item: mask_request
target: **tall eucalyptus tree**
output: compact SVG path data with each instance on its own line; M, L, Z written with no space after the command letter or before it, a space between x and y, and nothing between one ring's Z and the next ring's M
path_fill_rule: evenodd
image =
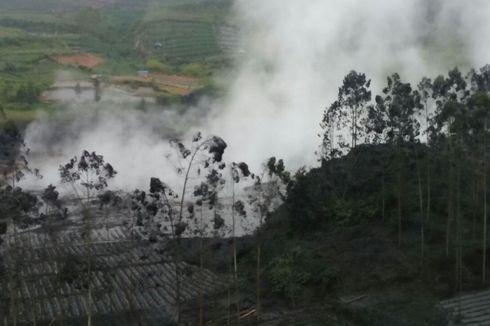
M84 239L86 247L86 283L87 291L85 303L87 314L87 325L92 326L92 310L93 300L90 276L92 272L93 264L93 255L91 246L92 242L93 213L92 208L92 202L96 199L96 195L108 187L109 180L115 177L117 172L110 163L106 163L102 155L99 155L95 152L90 152L85 150L79 157L76 156L70 159L69 162L59 167L59 171L61 183L69 186L82 209L81 213L84 223Z
M403 202L403 185L404 163L407 151L410 151L409 144L414 144L419 134L420 125L415 116L415 112L417 107L417 99L409 83L403 83L398 74L394 74L387 78L388 85L383 90L383 95L376 96L374 105L369 108L369 119L367 126L373 131L377 133L375 137L391 145L393 151L396 158L397 165L396 169L397 181L398 207L397 211L398 221L398 245L401 246L402 242Z
M369 90L371 81L366 78L365 74L352 71L344 77L342 86L339 88L337 100L328 107L325 110L321 126L324 131L321 149L321 157L327 159L337 154L339 149L341 153L345 154L346 150L355 148L360 140L364 137L365 128L363 128L362 123L367 114L367 106L371 99L371 91ZM350 140L350 142L345 136L346 130Z

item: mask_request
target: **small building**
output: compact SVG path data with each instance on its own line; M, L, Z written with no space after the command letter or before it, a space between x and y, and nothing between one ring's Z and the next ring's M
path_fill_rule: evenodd
M149 76L149 71L147 70L139 70L137 73L138 77L148 78Z

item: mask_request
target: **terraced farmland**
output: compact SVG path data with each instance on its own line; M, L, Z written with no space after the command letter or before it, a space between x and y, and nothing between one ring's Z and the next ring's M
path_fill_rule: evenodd
M7 0L6 4L0 4L0 77L0 100L9 117L24 126L34 119L39 108L47 109L51 112L58 108L53 102L44 102L41 95L28 103L22 100L22 89L32 84L42 95L56 80L59 72L67 70L82 79L94 74L109 76L133 76L141 69L170 76L180 75L199 79L190 83L156 78L152 90L160 99L160 103L178 102L183 98L190 97L198 91L207 92L211 88L213 74L227 65L227 57L234 44L222 36L221 28L229 14L231 0L168 0L164 1L142 0L95 0L86 3L95 5L91 8L71 0L40 0L35 2L31 0ZM92 54L98 58L86 57L86 53ZM222 43L222 39L226 39L226 47Z
M151 56L159 59L165 61L180 63L192 62L207 57L221 55L221 50L218 45L217 39L216 28L212 23L192 21L167 20L160 22L151 24L142 27L144 31L144 37L150 50ZM161 44L161 47L155 47L155 44Z
M26 73L36 76L36 82L48 84L51 83L56 64L51 58L55 55L69 50L67 43L63 40L64 36L60 35L56 37L46 34L32 34L18 29L8 28L0 28L0 78L5 82L15 83L18 82L25 82L26 78ZM71 39L72 35L67 35L67 39Z

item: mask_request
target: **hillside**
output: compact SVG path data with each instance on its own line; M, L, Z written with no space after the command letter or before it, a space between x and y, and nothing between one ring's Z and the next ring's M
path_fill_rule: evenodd
M403 223L403 245L397 246L396 206L396 189L391 188L391 172L387 168L396 161L388 146L361 146L346 157L326 162L319 168L299 173L289 188L285 204L269 216L258 241L262 244L262 260L269 263L264 265L263 306L263 319L271 318L271 311L282 310L284 315L292 314L291 321L310 320L309 325L445 325L445 316L438 308L438 301L456 293L453 282L452 256L447 259L441 251L445 244L444 239L439 239L438 221L444 220L444 215L437 215L437 207L427 232L426 262L421 266L420 257L419 217L417 211L417 200L411 201L409 194L416 192L416 185L411 182L416 172L413 167L409 167L405 175L406 185L405 219ZM244 248L239 252L241 273L251 282L243 286L244 296L254 302L254 292L249 292L255 281L256 244L249 243L248 247ZM478 288L478 275L466 274L464 280L466 289ZM386 185L384 196L381 181L384 173ZM385 199L385 216L383 217L383 195Z

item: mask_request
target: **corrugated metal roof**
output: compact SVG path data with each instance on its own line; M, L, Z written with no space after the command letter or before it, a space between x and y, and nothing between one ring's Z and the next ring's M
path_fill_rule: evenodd
M14 273L7 273L0 288L1 293L10 288L16 290L11 298L15 304L19 322L45 321L49 322L60 318L78 320L86 317L89 299L88 287L92 292L90 308L95 319L108 320L136 311L143 316L146 314L154 320L172 318L176 312L176 272L174 260L167 255L159 255L145 242L131 240L122 227L93 231L93 240L89 243L84 243L81 235L77 232L61 232L55 240L45 233L35 232L24 233L8 240L8 249L4 253L7 268ZM224 289L224 281L209 271L180 262L178 267L181 278L181 301L193 300L198 297L201 289L205 293L210 293ZM69 280L64 276L70 267L74 269L74 279Z

